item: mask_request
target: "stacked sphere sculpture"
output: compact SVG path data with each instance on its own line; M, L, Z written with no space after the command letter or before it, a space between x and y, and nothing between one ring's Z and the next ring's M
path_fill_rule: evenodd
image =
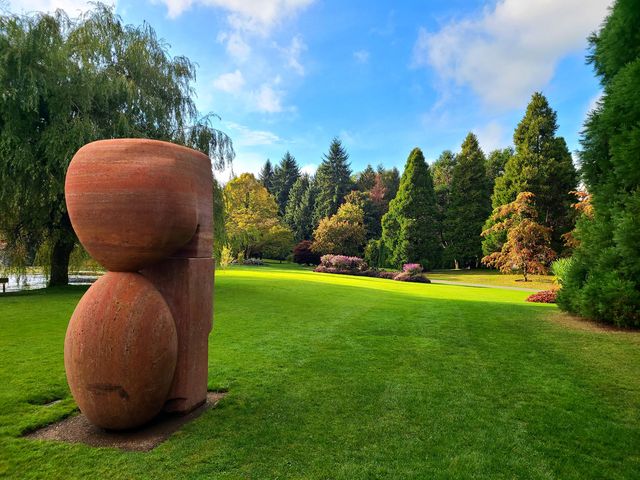
M142 139L123 139L92 142L82 147L72 159L66 177L65 190L67 206L72 225L82 245L108 272L92 285L81 299L70 320L65 340L65 368L70 389L80 409L93 424L106 429L130 429L146 423L162 411L187 413L205 402L207 390L208 336L212 327L213 305L213 182L210 159L202 153L166 142Z

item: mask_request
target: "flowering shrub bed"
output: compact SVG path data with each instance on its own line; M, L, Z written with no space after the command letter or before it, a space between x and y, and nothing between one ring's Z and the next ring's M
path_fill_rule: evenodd
M525 300L529 302L546 303L556 303L557 290L544 290L546 291L541 291L531 295Z
M403 272L412 275L418 275L422 273L423 272L423 268L420 264L414 263L403 264Z
M321 262L319 266L315 268L315 272L323 273L346 274L358 276L364 276L376 278L390 279L400 281L424 283L432 283L422 273L422 266L418 264L404 264L402 272L392 271L381 271L369 269L367 263L362 259L358 257L352 257L341 255L333 255L329 254L321 257Z
M322 256L320 260L320 264L318 268L323 267L327 273L350 273L368 270L368 266L361 257L353 257L341 255L334 255L328 254ZM320 271L317 268L316 271Z

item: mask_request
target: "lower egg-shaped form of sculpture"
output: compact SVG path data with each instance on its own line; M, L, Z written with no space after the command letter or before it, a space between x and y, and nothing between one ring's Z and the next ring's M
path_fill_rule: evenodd
M67 378L72 393L82 413L94 424L102 428L115 430L134 428L147 422L160 412L165 402L173 379L177 356L177 337L175 324L168 306L158 290L139 273L108 272L89 288L76 307L69 324L65 338L64 359Z

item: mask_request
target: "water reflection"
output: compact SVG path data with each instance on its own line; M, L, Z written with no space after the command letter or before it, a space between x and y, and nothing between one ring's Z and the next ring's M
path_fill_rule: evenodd
M45 288L47 284L47 277L43 274L29 274L22 276L12 275L8 275L9 282L5 286L7 292L11 292L36 289ZM69 274L69 283L75 285L89 285L96 281L99 275L100 274ZM1 296L2 289L0 285L0 294Z

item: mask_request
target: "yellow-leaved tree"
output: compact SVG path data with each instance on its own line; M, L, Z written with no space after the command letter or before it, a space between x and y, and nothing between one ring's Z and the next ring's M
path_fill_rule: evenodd
M283 224L278 215L278 207L274 198L260 182L251 173L244 173L229 182L224 189L225 213L225 225L227 240L234 254L242 253L245 259L277 251L279 259L286 251L290 252L293 245L293 236L291 230Z

